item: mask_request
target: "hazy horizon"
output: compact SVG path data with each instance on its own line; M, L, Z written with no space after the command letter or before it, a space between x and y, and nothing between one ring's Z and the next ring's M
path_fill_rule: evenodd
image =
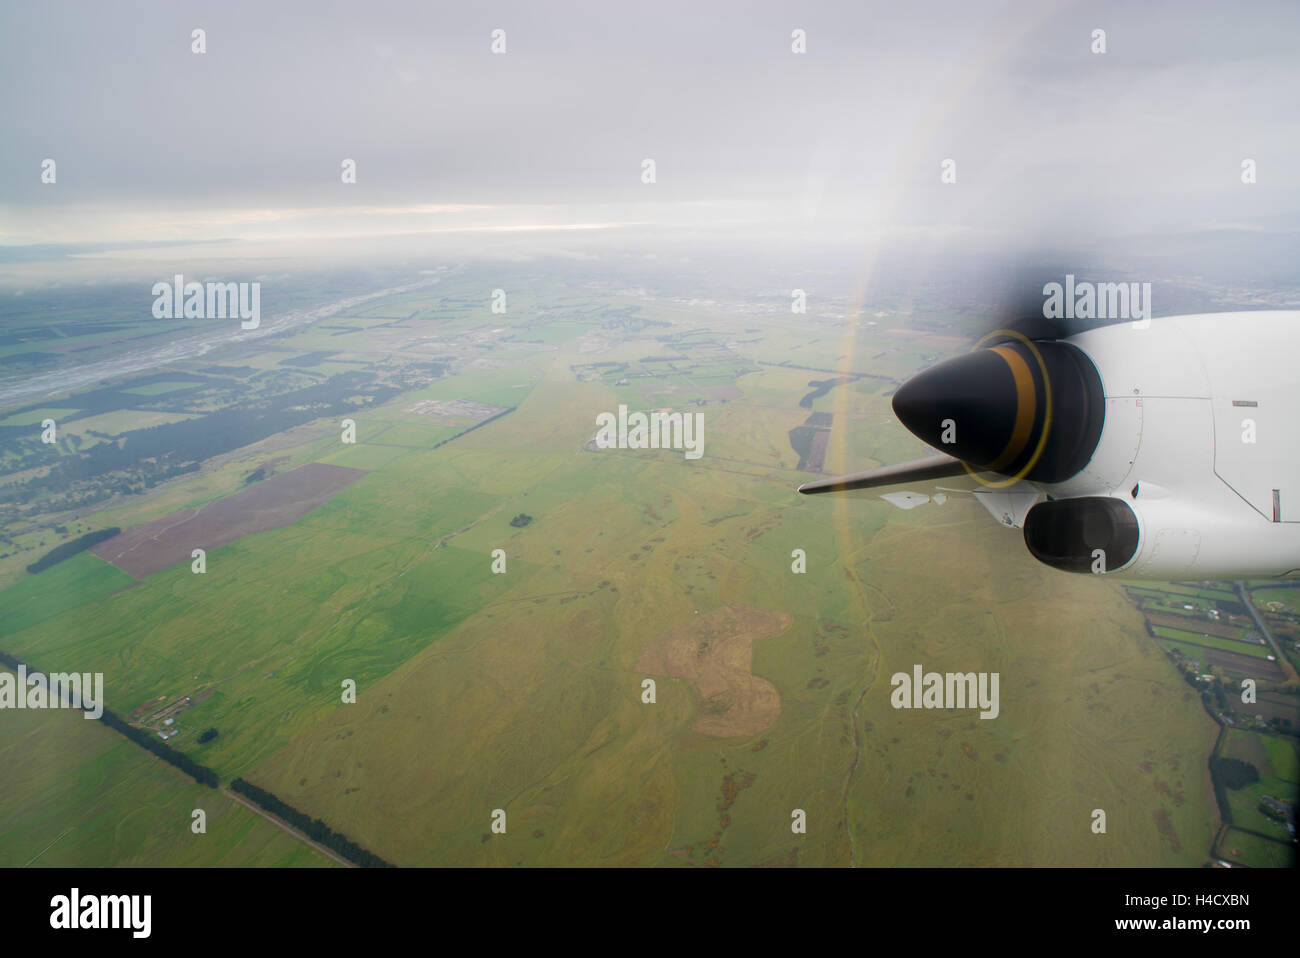
M5 282L96 275L85 259L108 259L106 274L132 260L359 262L391 256L505 258L693 245L873 251L900 242L1007 249L1088 245L1115 238L1223 230L1289 233L1300 230L1300 185L1282 173L1300 163L1300 126L1293 100L1300 73L1285 20L1300 26L1300 9L1276 2L1231 11L1201 3L1166 12L1118 3L935 3L874 9L837 3L667 4L652 14L594 3L508 4L479 9L290 4L272 7L74 3L61 6L9 5L0 13L5 140L0 145L0 245ZM1259 181L1243 185L1240 164L1255 159ZM1106 53L1091 53L1093 29L1106 30ZM206 53L191 52L194 28L206 30ZM791 53L795 29L806 31L806 54ZM655 183L642 183L642 160L655 160ZM946 159L955 160L956 183L939 181ZM356 183L340 181L345 159L356 162ZM41 182L46 158L56 161L56 183ZM109 247L64 260L66 247ZM505 31L505 54L490 49L497 29Z

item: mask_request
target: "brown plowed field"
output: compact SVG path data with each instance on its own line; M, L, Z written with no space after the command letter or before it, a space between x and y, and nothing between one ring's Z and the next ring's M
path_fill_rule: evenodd
M147 576L191 558L192 550L199 548L209 551L253 533L284 526L297 520L367 473L363 470L320 463L311 463L262 481L235 495L208 503L198 510L188 509L131 529L92 547L91 552L137 578Z

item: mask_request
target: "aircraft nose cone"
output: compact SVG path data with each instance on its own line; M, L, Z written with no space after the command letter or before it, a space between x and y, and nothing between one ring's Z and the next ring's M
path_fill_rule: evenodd
M893 410L902 424L928 445L975 465L996 470L1008 466L1024 449L1033 426L1035 405L1035 383L1023 356L1015 348L1002 346L976 351L948 360L916 375L897 390L892 401Z

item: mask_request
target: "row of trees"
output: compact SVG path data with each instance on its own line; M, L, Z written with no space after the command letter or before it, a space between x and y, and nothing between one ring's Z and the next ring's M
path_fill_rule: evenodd
M467 428L456 434L438 442L431 448L435 449L482 427L514 411L518 407L512 406L485 419L478 423Z
M120 527L111 527L90 532L57 546L35 562L26 566L27 573L36 574L100 542L113 537L120 533Z
M305 834L314 841L334 851L343 857L363 867L393 867L392 865L333 830L320 819L313 819L272 794L240 778L236 778L231 784L231 789L245 796L264 809L280 818Z
M130 725L105 707L99 720L103 723L193 778L198 783L214 788L220 784L214 771L192 760L184 754L168 746L148 730ZM0 651L0 663L16 671L25 663L10 654ZM41 673L30 665L26 668L28 676Z
M1231 807L1227 794L1228 789L1239 790L1257 782L1259 778L1258 769L1250 763L1222 756L1212 755L1209 760L1209 766L1213 788L1220 811L1221 820L1225 824L1233 824Z
M149 730L130 725L105 707L100 719L103 723L193 778L198 783L216 789L219 784L219 779L213 770L190 759L187 755L172 748L159 739Z
M1234 790L1239 790L1259 782L1259 771L1253 764L1240 760L1222 756L1211 756L1209 763L1211 774L1215 781L1222 782L1225 787Z
M320 819L313 819L284 802L277 796L237 777L231 784L231 788L299 830L316 842L334 851L343 857L363 867L393 867L390 863L334 831ZM216 772L167 745L147 730L130 725L105 707L99 720L103 723L193 778L198 783L216 789L220 784ZM0 650L0 663L16 671L24 662ZM206 741L216 737L216 729L210 729L202 736ZM28 675L38 671L28 666Z

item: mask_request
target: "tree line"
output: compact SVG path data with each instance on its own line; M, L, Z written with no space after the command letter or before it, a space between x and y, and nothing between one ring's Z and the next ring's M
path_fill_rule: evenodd
M190 759L187 755L170 747L149 730L130 725L105 707L99 720L100 721L191 777L198 783L216 789L219 785L219 779L213 770Z
M449 437L434 444L431 448L435 449L482 427L514 411L518 407L512 406L501 411Z
M90 532L57 546L35 562L26 566L26 572L33 574L38 573L100 542L113 537L120 533L120 527L111 527Z
M314 819L284 802L276 796L241 778L236 778L230 785L232 790L244 795L260 807L285 821L319 844L329 848L350 861L363 867L393 867L390 863L334 831L320 819Z
M363 867L394 867L388 862L336 832L319 819L313 819L284 802L275 795L237 777L231 784L231 790L244 795L265 810L277 816L299 830L313 841L330 849L350 861ZM130 725L105 707L99 720L103 723L193 778L198 783L216 789L220 783L216 772L167 745L146 729ZM0 663L15 671L25 663L0 649ZM28 666L28 675L38 674L38 670Z
M103 708L99 721L146 749L191 777L200 784L215 788L220 784L216 772L192 760L182 753L168 746L147 730L130 725L108 709ZM25 663L10 654L0 651L0 663L16 671ZM45 673L28 665L27 671L28 676ZM90 712L90 706L83 703L83 710Z

